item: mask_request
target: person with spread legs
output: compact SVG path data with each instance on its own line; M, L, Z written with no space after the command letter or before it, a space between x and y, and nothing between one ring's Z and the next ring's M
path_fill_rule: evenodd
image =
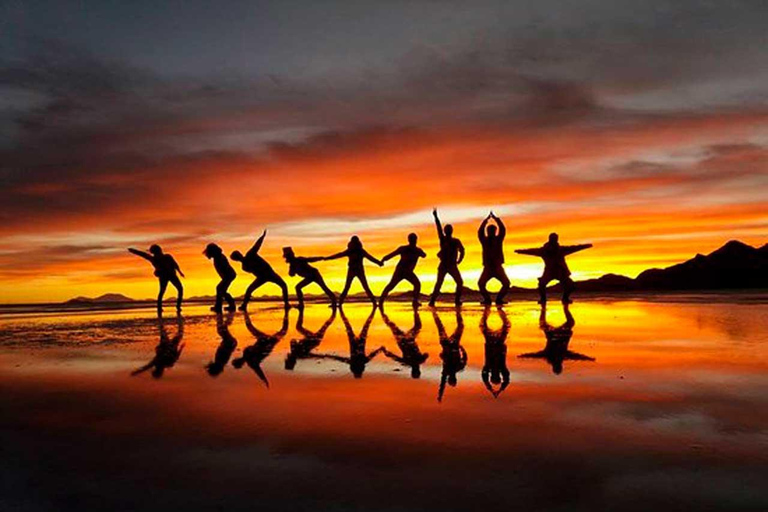
M413 306L418 308L421 287L421 283L414 271L416 265L420 258L425 258L426 254L422 249L417 246L418 236L414 233L408 234L408 244L399 247L382 258L382 264L396 256L400 257L390 282L386 285L379 300L379 305L383 309L384 302L389 294L397 285L400 281L405 280L413 285Z
M456 283L455 302L457 306L461 306L461 296L463 285L463 280L458 267L465 255L465 250L461 241L453 237L453 227L450 223L443 227L437 213L437 209L433 209L433 214L440 242L440 249L438 256L440 261L434 289L430 298L429 306L434 307L446 275L450 275Z
M504 269L503 243L506 233L506 227L499 217L490 212L481 224L478 230L478 238L482 245L483 269L477 285L483 297L483 304L488 305L492 302L486 287L489 280L496 278L501 284L501 288L498 293L495 301L497 305L503 305L504 298L510 287L510 281ZM494 221L496 225L487 226L490 220Z
M360 282L366 294L375 307L376 305L376 299L369 286L366 278L364 266L364 258L380 266L384 265L381 261L371 255L364 249L359 237L355 235L351 237L346 250L322 259L326 261L344 257L348 257L348 267L345 285L338 299L339 306L341 306L346 298L353 280L357 278Z
M159 284L159 291L157 299L157 311L158 315L162 315L162 303L165 292L169 283L173 285L177 291L177 297L176 306L177 314L181 314L181 309L183 298L183 286L178 276L185 277L178 264L171 254L164 253L159 245L153 244L149 249L149 253L132 248L127 249L129 252L145 259L151 263L154 269L154 275L158 278Z
M266 229L244 256L238 251L234 251L231 255L232 260L241 262L243 270L252 274L257 277L248 287L246 291L242 302L239 309L242 311L247 311L247 307L255 290L267 283L273 283L280 287L285 308L289 308L288 289L284 280L277 274L269 263L263 258L258 253L263 244L267 232Z
M331 307L335 308L337 304L337 299L333 292L329 289L318 270L309 264L313 262L322 261L323 257L300 257L295 255L292 247L283 247L283 255L285 260L289 266L289 276L295 276L297 275L303 278L296 286L296 292L299 308L304 308L304 303L303 288L313 283L317 284L329 298L331 302Z

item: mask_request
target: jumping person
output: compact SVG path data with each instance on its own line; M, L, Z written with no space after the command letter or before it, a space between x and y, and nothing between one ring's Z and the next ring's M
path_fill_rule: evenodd
M429 355L421 351L416 340L422 328L420 316L417 308L413 308L413 327L406 332L400 329L386 314L382 308L382 317L385 323L390 329L396 340L399 349L402 355L400 356L384 348L384 355L396 362L400 364L411 368L411 378L418 379L421 375L421 370L420 366L428 359Z
M296 286L296 293L299 305L299 308L303 308L304 304L302 289L310 284L315 283L320 287L329 298L331 302L331 307L335 308L337 303L335 295L327 286L318 270L309 264L313 262L322 261L322 257L297 257L291 247L283 247L283 255L285 260L289 266L289 275L293 276L297 275L303 278Z
M490 308L486 306L481 321L480 328L485 340L484 351L485 359L481 374L482 380L487 390L496 398L507 388L510 382L510 373L506 364L507 349L506 340L510 330L511 324L503 308L498 308L498 313L502 321L502 326L498 329L491 329L488 324Z
M574 283L570 277L571 273L565 261L565 256L583 250L591 248L593 244L585 244L569 246L563 246L559 245L559 236L555 233L551 233L547 242L541 248L524 249L516 250L515 253L541 257L545 261L545 266L543 274L538 281L538 288L540 296L539 303L543 305L547 300L547 293L546 289L549 282L556 280L562 284L563 290L562 301L565 305L571 303L570 296L574 287Z
M250 333L256 338L256 342L250 346L244 348L241 357L233 359L232 364L236 369L242 368L244 364L248 365L262 382L269 388L269 382L264 372L261 367L261 363L270 355L275 347L282 339L286 334L288 330L288 310L285 308L281 329L273 334L268 334L261 331L254 326L247 311L244 313L245 324Z
M390 281L385 287L379 300L379 305L383 309L384 302L389 294L397 285L400 281L405 280L413 285L413 306L417 307L419 304L421 285L420 281L414 272L415 267L418 262L419 258L426 258L426 253L416 245L418 238L415 233L408 234L408 245L401 246L396 249L382 258L382 264L396 256L401 256Z
M429 306L433 307L441 289L446 274L450 275L454 280L456 284L455 301L456 306L461 305L461 294L463 285L463 281L458 266L464 258L465 250L461 241L453 237L453 226L449 223L443 228L438 216L437 210L435 207L433 214L440 242L440 249L438 256L440 262L434 289L430 298Z
M496 297L496 304L502 306L504 297L509 290L510 282L504 269L503 243L506 233L505 223L491 211L481 224L478 230L478 238L482 245L483 263L483 270L477 283L485 305L490 305L491 299L486 287L488 280L495 278L501 283L501 288ZM494 221L496 225L487 226L490 220Z
M369 254L364 248L358 236L352 236L345 251L323 258L324 261L338 259L344 257L348 257L348 267L345 285L338 299L340 307L346 298L354 278L359 280L366 294L375 307L376 305L376 300L368 284L363 264L365 258L379 266L383 266L383 262Z
M149 249L149 253L129 247L128 251L149 261L155 270L154 275L159 279L159 291L157 299L157 309L158 315L162 315L162 301L167 287L170 282L177 290L177 297L176 306L177 314L181 314L181 308L183 297L183 286L177 275L185 277L178 264L173 257L169 254L164 253L159 245L153 244Z
M438 402L441 402L445 391L446 383L452 387L457 386L457 373L463 371L467 364L467 353L465 349L461 344L464 327L462 316L459 307L456 310L456 327L452 335L448 336L437 312L433 310L433 317L438 330L439 339L442 350L440 356L442 364L441 378L438 393Z
M265 229L262 234L244 256L239 251L235 251L231 254L231 258L235 261L241 262L243 270L252 274L257 277L248 287L239 309L242 311L247 311L247 306L254 291L266 283L273 283L280 287L282 294L285 308L289 308L288 293L288 289L284 280L278 275L267 261L258 254L267 233Z
M228 292L229 287L236 277L236 273L220 246L210 242L206 247L203 253L207 258L213 260L214 267L222 281L216 286L216 300L214 305L211 310L218 313L222 312L223 301L226 300L227 304L227 311L231 312L236 310L233 297Z

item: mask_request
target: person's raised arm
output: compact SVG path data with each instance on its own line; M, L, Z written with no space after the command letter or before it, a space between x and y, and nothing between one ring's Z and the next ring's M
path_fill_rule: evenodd
M443 228L438 216L437 210L438 209L434 208L432 213L434 218L439 238L440 238L441 241L444 237L444 235Z
M151 262L152 261L152 257L149 253L132 248L128 248L128 251L133 254L143 258Z
M498 234L499 238L503 240L506 234L506 229L505 225L501 219L497 216L493 215L493 217L498 227Z
M486 229L488 222L490 218L490 214L482 221L478 229L478 238L482 244L486 239Z
M258 253L258 252L262 246L267 233L267 230L265 229L260 236L256 241L252 247L248 252L249 253Z

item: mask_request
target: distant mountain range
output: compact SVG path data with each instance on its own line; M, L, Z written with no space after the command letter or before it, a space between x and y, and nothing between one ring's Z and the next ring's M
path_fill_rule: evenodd
M580 281L576 283L577 292L606 293L632 291L696 291L734 289L768 289L768 244L756 248L739 241L729 241L723 246L707 255L698 254L692 259L666 268L645 270L635 278L614 274L607 274L595 279ZM77 297L64 303L73 305L98 304L112 304L136 301L128 297L117 293L108 293L95 298ZM480 299L479 291L465 288L464 293L465 300ZM390 299L399 300L411 300L411 293L406 291L392 294ZM521 287L512 287L511 294L531 294L535 290ZM213 301L214 297L201 296L187 299L191 302ZM361 300L366 299L363 294L350 295L349 300ZM278 297L260 297L253 300L278 300ZM553 291L560 291L560 284L548 288Z

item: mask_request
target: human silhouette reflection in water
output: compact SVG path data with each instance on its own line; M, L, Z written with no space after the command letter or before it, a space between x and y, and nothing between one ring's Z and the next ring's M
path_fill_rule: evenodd
M396 256L400 256L391 280L385 287L379 300L379 304L382 308L387 297L400 281L405 280L413 285L413 296L412 303L414 307L418 307L421 288L421 283L414 271L415 267L418 262L419 258L425 258L426 254L422 249L417 246L418 237L416 233L410 233L408 236L408 244L399 247L382 258L383 263Z
M555 327L549 324L546 317L546 305L541 305L540 321L539 319L540 327L546 338L546 344L544 350L538 352L522 354L518 356L519 358L538 359L544 359L551 365L553 373L558 375L562 373L564 361L568 360L577 361L596 361L591 357L571 351L568 348L573 332L575 321L570 311L568 304L564 304L563 308L566 320L562 325Z
M296 325L296 329L303 337L300 339L291 340L289 353L287 355L285 361L285 370L294 370L298 360L310 358L312 353L321 343L328 329L332 324L336 316L336 308L333 308L330 316L320 328L316 331L311 331L304 326L304 309L300 307Z
M340 308L340 315L344 324L349 343L349 349L350 353L349 357L345 357L332 354L310 354L309 357L336 360L348 364L351 372L356 379L361 379L368 363L380 353L384 351L384 346L380 347L366 355L366 343L369 330L377 308L372 308L371 312L365 322L359 334L355 335L354 330L342 308Z
M461 241L453 237L453 227L450 223L443 227L438 215L437 209L433 209L433 215L440 243L440 249L438 256L440 261L435 286L431 295L429 305L433 308L441 290L442 285L446 275L450 275L456 283L455 302L457 306L461 305L461 297L463 286L463 280L460 272L458 266L464 258L465 250Z
M261 235L244 256L239 251L235 251L231 254L231 258L235 261L241 262L243 271L253 274L256 278L248 287L245 293L243 300L239 309L242 311L247 311L247 307L255 290L267 283L272 283L277 285L281 290L285 309L289 307L288 293L288 289L285 282L265 259L261 257L258 253L263 244L267 232L265 229Z
M376 306L376 299L368 284L364 267L365 258L381 267L384 264L365 250L358 236L352 236L349 242L346 250L323 258L325 260L332 260L345 257L348 258L348 268L344 287L338 298L339 307L344 302L354 279L358 279L370 301Z
M452 335L448 336L441 320L438 314L434 309L432 312L434 320L437 327L441 348L442 371L438 394L438 402L442 402L445 390L446 384L452 387L457 386L457 374L465 369L467 362L467 352L461 344L461 339L463 334L464 328L463 320L460 309L456 307L456 327Z
M208 363L205 368L208 374L212 377L216 377L222 373L230 359L236 348L238 343L235 337L230 333L229 328L232 324L234 319L234 312L229 312L226 316L221 313L216 314L216 327L217 333L221 341L215 352L213 360Z
M498 293L495 301L497 305L503 305L505 296L510 288L510 281L504 269L504 261L503 244L506 233L506 228L502 220L491 211L488 216L483 220L478 230L478 238L482 246L482 257L483 269L478 282L478 286L483 298L483 304L490 305L491 299L486 287L489 279L497 279L501 284L501 288ZM490 220L494 221L496 225L487 226Z
M176 333L173 337L169 337L163 317L158 317L158 323L160 340L155 349L155 356L149 363L133 371L130 375L135 376L145 372L151 369L151 374L154 378L158 379L162 377L166 369L171 368L179 359L184 347L183 339L184 333L184 321L182 317L177 317L177 322Z
M418 309L413 307L413 326L410 330L406 331L401 330L382 310L382 318L391 331L396 341L401 354L400 356L390 351L385 348L383 352L385 356L400 364L411 368L411 378L418 379L421 375L421 366L429 357L428 353L421 352L416 340L422 328L422 325Z
M255 343L243 349L241 357L237 358L232 361L232 365L237 369L242 368L246 363L264 384L269 389L269 382L261 367L261 363L270 355L275 347L282 339L286 334L288 330L288 310L284 309L283 319L281 329L271 335L256 328L253 323L249 314L246 312L244 316L246 328L256 339Z
M487 390L496 398L507 388L510 382L510 374L506 363L507 349L506 342L511 326L504 308L498 307L497 311L503 325L498 329L491 329L488 324L491 308L486 306L481 319L480 328L485 340L484 351L485 359L481 374L482 380Z
M183 286L178 276L185 277L178 264L171 254L164 253L159 245L154 244L149 248L149 252L140 251L134 248L128 248L129 252L145 259L151 263L154 269L154 275L158 278L159 284L159 290L157 300L157 310L158 316L162 316L162 303L165 292L169 283L173 285L177 291L176 312L180 315L183 298Z
M563 290L562 300L563 304L567 304L571 303L570 296L574 288L574 284L570 276L571 272L565 260L566 256L592 247L592 244L586 244L567 246L561 246L559 243L559 237L557 233L551 233L547 242L541 248L522 249L516 250L515 253L540 257L544 260L545 266L542 276L538 279L538 289L540 296L539 303L543 305L547 300L547 284L555 279L561 283Z
M296 255L291 247L283 247L283 255L285 260L289 266L289 276L302 276L302 280L295 287L299 308L304 308L304 303L303 288L313 283L317 284L329 298L331 302L331 307L335 308L337 303L334 293L329 289L318 270L309 264L313 262L322 261L323 257L300 257Z

